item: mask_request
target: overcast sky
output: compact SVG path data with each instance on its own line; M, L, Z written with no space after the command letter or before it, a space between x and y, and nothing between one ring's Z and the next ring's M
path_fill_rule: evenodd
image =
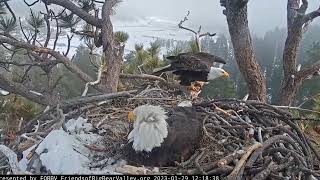
M141 21L145 19L151 19L161 21L162 25L166 23L168 28L176 28L178 23L184 16L189 9L191 13L189 19L190 19L187 25L196 26L202 25L204 31L224 32L227 31L226 17L221 14L223 9L220 5L220 0L124 0L117 8L117 13L113 18L116 24L121 24L120 22L126 22ZM287 0L250 0L249 5L249 23L251 30L254 34L262 35L267 31L277 27L285 27L286 21L286 6ZM28 9L22 0L13 0L9 3L15 5L12 7L19 9L18 13L21 15L28 13ZM320 0L309 0L309 11L314 10L319 6ZM319 23L320 20L317 20L313 23ZM31 0L27 1L31 3Z
M156 17L164 20L168 20L168 25L170 22L176 25L182 17L183 18L187 11L191 10L190 19L190 23L197 26L202 25L205 29L219 32L227 30L226 18L222 14L223 8L219 5L220 0L124 0L117 9L117 13L114 18L116 20L121 20L132 21L149 17ZM286 23L286 0L251 0L249 3L249 21L251 30L254 34L258 34L260 35L269 30L277 26L280 27L284 27ZM309 0L309 11L314 10L319 7L320 1L318 0ZM318 19L315 23L319 23Z
M220 0L123 0L116 9L116 14L112 18L115 31L124 31L128 33L130 37L125 50L133 50L136 43L141 43L147 45L158 38L165 39L188 40L194 35L187 31L179 29L177 25L181 19L183 19L189 9L191 13L188 20L184 25L196 29L202 24L203 32L208 32L222 34L228 34L227 22L225 17L222 13L223 8L220 5ZM250 29L253 35L263 36L266 31L272 30L276 27L282 28L286 26L286 6L287 0L250 0L248 9ZM29 9L22 0L11 0L9 2L18 16L26 16L30 13ZM309 0L309 7L308 11L312 11L319 8L320 0ZM40 10L44 10L44 5L38 3L33 9ZM81 43L79 39L75 38L71 41L76 46ZM60 38L59 43L66 44L66 38ZM320 24L320 17L312 23L315 24ZM33 0L27 0L28 3L35 1Z

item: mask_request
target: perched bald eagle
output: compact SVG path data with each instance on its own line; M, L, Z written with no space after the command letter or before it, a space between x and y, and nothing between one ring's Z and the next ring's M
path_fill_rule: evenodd
M127 155L127 162L137 165L152 166L167 166L174 165L175 161L179 162L182 160L187 160L199 146L200 141L202 138L202 121L199 115L193 107L176 107L167 112L161 106L143 105L136 108L131 112L128 115L129 120L134 120L133 128L128 136Z
M154 75L160 75L163 73L172 73L178 76L178 80L180 80L180 85L185 86L190 86L190 91L195 91L199 94L201 90L203 85L210 80L215 79L219 77L229 77L229 74L224 70L222 68L214 67L214 63L226 64L225 60L217 56L213 55L203 52L199 52L197 53L182 53L176 56L170 56L166 58L170 60L170 64L164 67L158 68L154 70Z

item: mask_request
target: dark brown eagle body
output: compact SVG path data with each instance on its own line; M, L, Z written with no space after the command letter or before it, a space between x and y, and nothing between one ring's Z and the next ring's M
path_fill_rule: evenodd
M220 57L203 52L199 52L195 53L182 53L176 56L173 56L165 57L170 60L170 64L168 67L160 68L153 73L155 75L159 75L165 72L171 72L176 75L177 75L180 81L180 84L186 86L190 86L192 82L197 81L201 81L206 82L208 81L207 77L211 67L212 67L214 63L217 63L226 64L226 61Z
M136 152L132 147L132 142L127 145L127 160L129 164L149 166L173 166L175 161L180 162L189 158L199 146L203 135L202 130L202 121L200 116L193 107L175 107L167 112L168 118L166 121L168 124L168 136L164 140L160 147L156 147L150 152Z

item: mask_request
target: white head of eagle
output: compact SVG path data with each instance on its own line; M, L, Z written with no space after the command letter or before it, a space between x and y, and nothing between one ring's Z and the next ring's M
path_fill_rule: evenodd
M133 141L132 146L136 152L141 151L151 152L153 148L162 146L160 145L168 135L168 125L166 121L168 117L164 109L159 106L143 105L136 108L128 114L128 120L134 120L133 129L128 135L128 139L129 143Z
M213 80L219 77L229 77L229 75L224 69L215 67L210 67L210 70L207 76L207 80Z

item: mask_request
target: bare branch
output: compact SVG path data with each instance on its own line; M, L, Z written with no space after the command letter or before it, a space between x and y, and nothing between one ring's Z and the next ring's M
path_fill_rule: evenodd
M197 34L197 32L189 28L184 27L182 24L188 20L188 16L190 15L190 11L188 11L186 17L185 15L184 19L179 22L178 27L182 29L184 29L191 32L195 34Z
M24 3L29 6L29 7L34 5L40 1L38 0L37 0L29 4L29 3L25 1L27 0L24 0Z
M120 74L120 78L127 79L141 79L159 81L165 83L169 83L166 80L160 77L147 74L141 74L137 75L131 74Z
M197 34L200 34L202 27L200 24L198 31L197 30Z
M16 16L14 12L13 12L11 8L7 2L4 2L5 5L7 9L8 9L12 16L14 20L14 23L16 23Z
M22 26L22 22L20 16L19 18L19 22L22 34L23 34L27 42L29 42L30 41L24 30L24 28Z
M59 35L61 34L61 29L59 27L59 23L58 18L54 18L56 19L56 34L54 43L53 48L53 50L55 50Z
M311 21L316 18L320 16L320 6L318 9L305 15L304 20L305 23L309 21Z
M20 83L22 83L27 79L28 75L28 74L32 68L32 66L29 66L24 72L23 76L21 78Z
M189 28L184 27L182 24L186 21L188 20L188 16L190 15L190 11L188 11L186 17L185 15L184 19L179 22L178 27L185 30L189 31L195 34L195 40L199 51L201 52L201 43L200 38L206 36L214 36L217 34L215 33L212 34L208 32L206 33L201 34L201 32L202 26L200 25L197 31L193 30Z
M200 34L199 37L208 36L212 37L216 35L216 33L212 33L206 32L208 33Z
M116 93L112 93L106 94L98 95L83 97L79 97L74 99L68 100L62 103L62 109L64 109L71 106L76 106L81 104L92 103L99 101L102 101L110 99L117 97L133 97L132 93L138 92L135 90L131 90L133 91L125 91Z
M73 35L69 36L68 34L67 37L68 41L67 50L64 54L64 56L67 56L69 52L71 44L71 41L73 37Z
M59 63L63 63L68 70L75 74L81 79L86 82L90 82L93 81L91 77L85 73L74 64L66 57L58 52L48 48L42 48L23 42L14 40L7 37L1 36L0 37L0 43L5 43L9 44L18 48L21 48L40 53L46 53L51 55L57 59L55 60ZM104 87L103 87L100 85L97 86L97 87L99 91L104 91Z
M46 7L47 14L44 14L44 18L47 26L46 27L47 31L46 38L44 45L44 47L47 47L50 40L51 34L51 28L50 24L49 17L50 12L47 5L45 3L45 9Z

